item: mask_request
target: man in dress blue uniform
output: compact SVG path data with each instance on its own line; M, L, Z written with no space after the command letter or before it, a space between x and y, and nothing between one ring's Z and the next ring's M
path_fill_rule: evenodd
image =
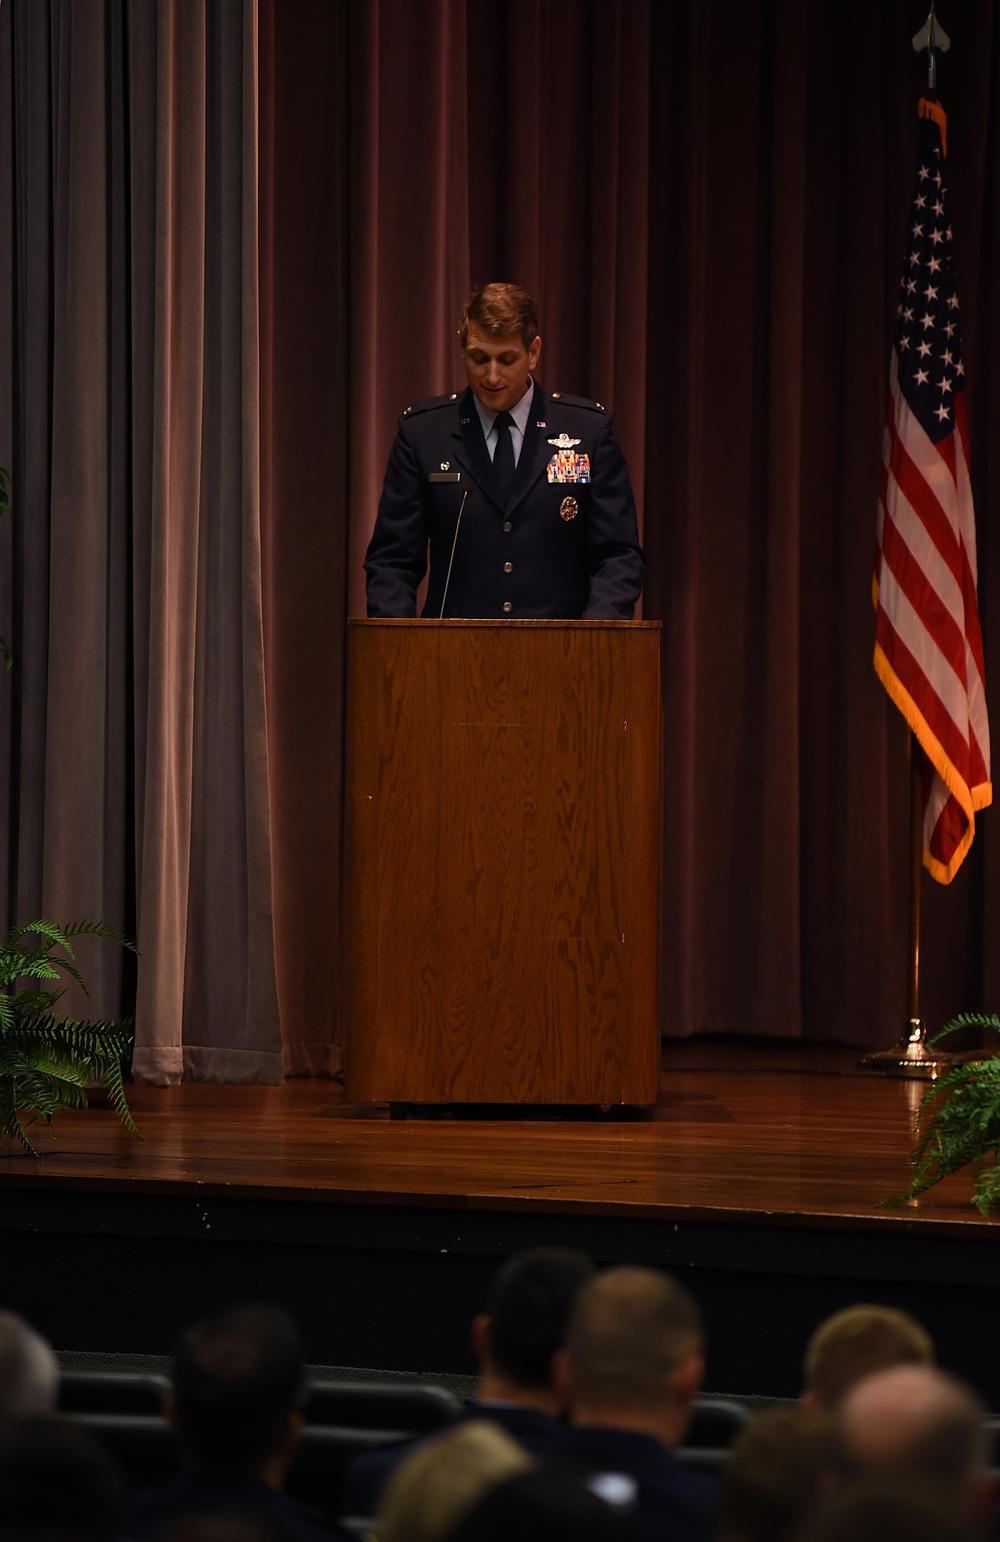
M366 561L368 614L372 617L415 617L417 591L431 557L424 617L631 619L642 584L644 565L628 468L612 428L611 416L600 404L544 390L532 376L542 350L534 301L520 286L493 282L471 293L464 308L459 332L469 389L411 406L400 418Z

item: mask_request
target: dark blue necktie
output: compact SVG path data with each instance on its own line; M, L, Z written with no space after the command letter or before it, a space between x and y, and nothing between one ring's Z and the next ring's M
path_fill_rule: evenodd
M515 469L513 442L511 432L513 421L511 414L507 412L501 412L496 416L495 425L498 435L493 461L493 465L499 487L501 501L506 504L513 484Z

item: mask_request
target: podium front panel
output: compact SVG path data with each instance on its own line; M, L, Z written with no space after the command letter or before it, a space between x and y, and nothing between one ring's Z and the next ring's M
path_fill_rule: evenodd
M432 1103L653 1103L659 1082L658 966L661 852L661 721L658 623L369 621L351 623L349 650L344 1012L346 1091L351 1100Z

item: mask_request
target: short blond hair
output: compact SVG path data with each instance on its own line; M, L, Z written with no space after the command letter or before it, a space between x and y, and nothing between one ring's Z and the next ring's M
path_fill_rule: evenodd
M438 1542L488 1489L505 1479L536 1466L534 1460L500 1427L484 1419L464 1423L424 1442L404 1461L388 1483L380 1506L377 1533L380 1542Z
M644 1408L657 1407L672 1390L675 1373L691 1356L701 1351L703 1342L702 1318L694 1301L670 1275L650 1268L619 1266L604 1271L582 1289L571 1317L567 1338L575 1393L581 1401L606 1406Z
M820 1324L808 1342L804 1362L804 1382L818 1406L827 1411L836 1409L847 1392L866 1376L899 1364L933 1364L935 1359L933 1341L920 1323L903 1311L887 1306L863 1303L840 1310Z

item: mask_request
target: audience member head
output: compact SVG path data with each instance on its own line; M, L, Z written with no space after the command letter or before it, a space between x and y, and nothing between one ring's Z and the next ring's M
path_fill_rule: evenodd
M384 1492L380 1506L377 1533L380 1542L437 1542L452 1530L481 1495L494 1484L534 1466L533 1459L501 1429L485 1420L474 1420L421 1443L394 1473Z
M869 1375L899 1364L932 1364L935 1358L933 1343L924 1328L905 1312L883 1305L857 1304L833 1314L816 1329L808 1342L805 1355L803 1404L811 1410L832 1413L850 1388Z
M860 1476L899 1479L916 1478L936 1483L951 1495L953 1505L966 1516L978 1516L990 1495L984 1423L986 1409L974 1393L954 1376L927 1365L901 1365L876 1373L858 1384L843 1398L838 1415L848 1461Z
M594 1265L581 1253L562 1249L543 1249L516 1256L501 1269L492 1287L485 1312L473 1321L472 1343L481 1369L480 1397L501 1399L538 1406L552 1413L561 1412L562 1404L554 1385L554 1355L563 1347L571 1309L583 1285L595 1275Z
M832 1420L796 1408L765 1411L741 1432L733 1446L723 1474L718 1514L717 1542L786 1542L818 1503L824 1502L834 1490L843 1465L839 1431Z
M12 1312L0 1311L0 1418L11 1419L48 1413L54 1411L57 1401L59 1373L56 1357L47 1342L23 1318Z
M177 1430L186 1461L196 1469L234 1476L257 1476L279 1487L295 1450L302 1417L297 1410L305 1386L300 1337L292 1319L280 1309L260 1304L235 1307L184 1332L179 1341L172 1372L173 1392L166 1411Z
M797 1534L795 1542L974 1542L976 1534L968 1521L955 1513L954 1507L936 1486L915 1480L905 1483L869 1479L848 1487L826 1506L816 1511Z
M123 1492L119 1474L105 1451L87 1430L72 1421L53 1415L24 1418L6 1425L0 1433L0 1531L5 1542L110 1542L115 1535Z
M634 1534L626 1519L598 1497L578 1474L554 1468L541 1468L516 1475L490 1488L448 1534L448 1542L521 1542L633 1542Z
M703 1367L703 1331L700 1313L693 1300L669 1275L647 1268L615 1267L600 1274L582 1289L570 1320L566 1351L557 1359L560 1377L564 1379L574 1424L614 1426L650 1433L672 1446L680 1441L690 1419L691 1405L699 1389Z

